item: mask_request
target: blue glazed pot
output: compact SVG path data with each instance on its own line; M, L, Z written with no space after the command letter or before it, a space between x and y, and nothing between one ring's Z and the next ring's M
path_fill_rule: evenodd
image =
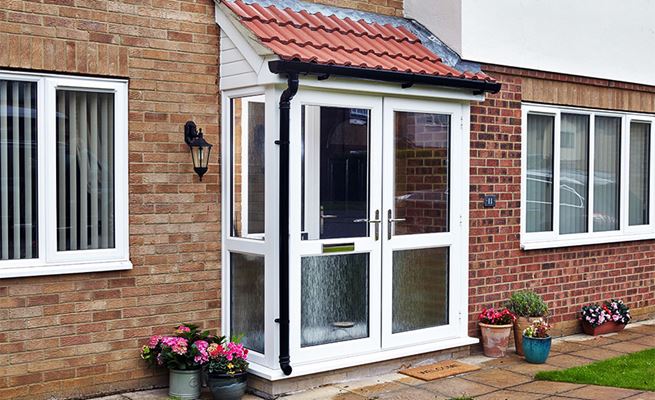
M208 374L208 385L215 400L239 400L244 396L247 386L247 373L243 372L235 375L217 374Z
M523 335L523 350L526 361L530 363L537 364L543 364L548 358L551 347L552 338L550 336L546 338L534 338Z

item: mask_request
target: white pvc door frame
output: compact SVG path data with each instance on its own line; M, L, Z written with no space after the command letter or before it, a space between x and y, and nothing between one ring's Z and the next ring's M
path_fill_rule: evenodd
M468 106L455 102L433 101L384 97L383 166L383 181L382 267L382 349L390 349L466 336L467 309L468 305L467 280L467 268L458 267L468 262L468 153L469 145L468 130L463 129L464 113L468 111ZM450 117L448 182L449 180L449 232L397 235L389 234L389 228L394 225L388 222L388 210L395 216L395 118L396 112L410 112L446 115ZM449 247L448 268L448 324L392 334L393 286L393 251Z
M371 224L368 236L364 237L315 240L301 240L301 184L302 142L301 138L302 126L302 105L310 105L364 109L370 110L369 161L369 219L374 219L376 210L381 210L381 167L382 97L374 96L307 90L301 88L292 103L290 129L290 203L295 206L290 207L290 236L289 240L290 254L290 352L294 364L302 364L348 356L374 352L380 350L381 302L380 296L381 248L375 237L375 226ZM369 253L369 335L365 338L308 347L301 347L301 258L307 256L323 256L323 245L336 244L345 242L354 243L355 251L344 253L332 253L328 255Z

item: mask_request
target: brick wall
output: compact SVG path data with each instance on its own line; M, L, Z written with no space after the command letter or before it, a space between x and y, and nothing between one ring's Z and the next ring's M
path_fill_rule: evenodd
M572 82L588 86L615 87L648 92L648 88L617 82L493 66L484 68L502 83L502 90L498 94L488 95L486 101L472 104L471 112L470 247L469 332L478 335L477 315L483 306L501 306L513 291L530 288L542 294L551 309L553 321L557 323L563 332L577 331L576 313L582 305L615 297L621 298L631 307L637 317L655 312L655 241L632 242L553 249L524 251L520 250L521 120L522 85L524 77L537 77L554 82ZM497 207L484 209L482 199L483 194L498 194Z
M166 378L154 375L137 356L145 338L153 333L166 332L179 321L196 322L207 328L219 328L220 253L218 153L216 145L207 176L200 183L192 168L190 154L182 138L183 124L192 119L203 129L209 142L218 145L218 29L214 22L212 0L154 0L150 1L64 0L43 2L4 0L0 6L0 69L6 68L125 77L129 77L130 243L133 271L81 274L0 280L0 399L33 399L85 395L166 383Z
M325 4L340 7L342 7L383 14L395 16L403 16L403 0L305 0L308 2Z

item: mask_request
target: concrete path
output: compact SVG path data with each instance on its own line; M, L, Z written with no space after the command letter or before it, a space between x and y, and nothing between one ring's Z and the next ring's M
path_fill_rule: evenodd
M502 359L492 359L481 356L468 357L462 361L483 366L481 370L428 382L398 374L393 374L327 386L287 396L283 400L384 400L446 400L458 397L470 397L483 400L541 399L546 400L564 399L613 400L655 400L655 392L648 392L599 386L540 381L534 381L534 374L539 371L563 369L646 349L655 347L655 320L630 325L623 332L593 338L585 335L576 335L554 340L551 354L546 364L537 365L529 364L513 353ZM129 393L100 398L95 400L168 400L166 389ZM259 398L249 395L243 400L254 400Z

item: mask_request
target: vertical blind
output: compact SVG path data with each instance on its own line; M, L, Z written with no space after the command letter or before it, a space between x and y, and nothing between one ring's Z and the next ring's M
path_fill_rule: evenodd
M629 181L629 225L644 225L649 223L649 205L650 157L650 124L646 123L632 122L630 128L630 140Z
M527 122L527 182L526 191L527 199L526 232L539 232L552 230L553 216L553 146L555 117L550 115L529 114Z
M35 82L27 82L0 80L0 260L12 260L38 258L38 253L37 158L37 115L36 106L37 98Z
M560 155L560 216L559 221L561 234L587 232L588 211L588 173L589 157L588 153L589 145L589 116L585 115L561 113Z
M57 90L57 242L59 251L115 248L114 196L114 93L108 93L67 90Z
M594 139L594 169L593 232L618 230L620 221L619 214L620 183L621 123L621 118L614 117L596 116L595 120Z

